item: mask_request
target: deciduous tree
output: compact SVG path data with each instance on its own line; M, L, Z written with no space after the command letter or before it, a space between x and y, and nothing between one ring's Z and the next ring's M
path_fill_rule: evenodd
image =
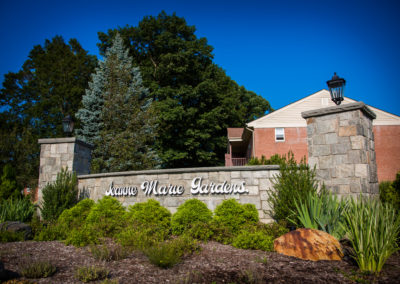
M261 97L240 87L226 75L224 71L213 63L212 47L208 44L206 38L197 38L194 26L188 26L184 18L162 12L156 17L150 16L143 19L137 27L128 26L99 33L100 42L99 47L103 53L110 46L114 35L118 32L129 46L129 51L134 63L140 67L143 77L144 83L149 89L155 101L155 107L159 114L157 123L160 129L157 141L157 149L165 167L215 166L223 164L226 147L226 127L241 127L247 122L264 114L266 110L271 110L269 103Z

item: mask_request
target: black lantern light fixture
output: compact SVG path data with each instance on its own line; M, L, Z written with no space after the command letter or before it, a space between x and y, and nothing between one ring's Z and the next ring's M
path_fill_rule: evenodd
M68 137L71 136L72 132L73 132L74 124L72 117L69 115L68 115L62 120L63 130L64 132Z
M337 76L336 72L335 72L331 80L327 81L327 83L330 93L332 101L337 105L340 105L343 100L344 96L344 88L346 81L338 76Z

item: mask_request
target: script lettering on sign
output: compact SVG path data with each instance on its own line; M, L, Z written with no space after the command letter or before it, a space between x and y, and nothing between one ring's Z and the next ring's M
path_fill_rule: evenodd
M249 193L245 186L245 180L238 183L229 183L226 181L219 183L212 182L204 183L202 177L197 177L192 180L191 185L190 193L193 195L201 194L199 195L205 195L212 194L210 195L222 194L226 195L233 194L244 194ZM184 186L180 185L175 185L171 184L165 185L160 185L158 180L153 180L149 181L145 181L139 186L143 191L145 196L152 196L150 195L159 196L178 196L182 195L185 191ZM138 189L136 186L114 187L113 182L111 182L109 189L104 193L108 196L136 196L138 193Z
M245 187L245 182L243 181L239 184L231 184L226 181L222 183L217 184L212 182L208 183L203 183L201 177L197 177L192 180L191 187L191 193L194 194L204 194L202 195L211 194L239 194L248 193L248 191Z
M159 187L157 179L152 181L144 181L141 186L141 189L144 190L145 195L148 196L152 194L152 192L155 196L162 195L172 195L170 196L182 195L184 192L184 187L170 184L167 186L160 186Z
M138 192L138 191L137 187L128 186L126 187L114 187L112 181L109 188L105 193L105 195L108 196L136 196Z

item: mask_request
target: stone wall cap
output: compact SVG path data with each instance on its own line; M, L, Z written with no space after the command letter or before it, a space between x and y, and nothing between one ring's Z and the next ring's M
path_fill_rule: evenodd
M164 169L134 171L104 173L84 175L79 175L77 179L86 179L103 177L124 176L130 176L152 174L175 174L188 173L211 172L216 172L223 171L227 172L236 171L252 171L275 170L279 170L279 165L263 165L259 166L245 166L223 167L212 167L190 168Z
M94 147L94 146L90 144L78 139L75 137L66 137L64 138L49 138L39 139L38 142L40 144L51 144L70 143L76 143L91 149L95 148Z
M320 116L337 113L345 112L360 109L366 116L372 120L376 118L376 115L365 103L361 102L354 102L356 103L342 104L344 105L335 106L324 108L307 111L301 113L302 117L305 119L312 117Z

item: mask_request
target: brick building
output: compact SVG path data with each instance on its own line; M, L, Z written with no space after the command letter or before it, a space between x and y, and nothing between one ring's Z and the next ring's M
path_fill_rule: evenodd
M301 113L305 111L327 107L336 105L331 101L329 91L325 90L320 91L262 117L247 124L245 128L227 128L229 142L227 152L225 156L225 166L245 165L250 157L260 157L263 155L267 158L275 154L286 154L289 150L293 151L295 157L298 161L304 156L308 156L307 139L307 127L306 120L302 118ZM373 123L373 129L375 141L376 160L378 169L378 181L394 180L396 174L400 169L400 117L370 106L368 106L377 116ZM357 101L345 97L342 104L352 103Z

